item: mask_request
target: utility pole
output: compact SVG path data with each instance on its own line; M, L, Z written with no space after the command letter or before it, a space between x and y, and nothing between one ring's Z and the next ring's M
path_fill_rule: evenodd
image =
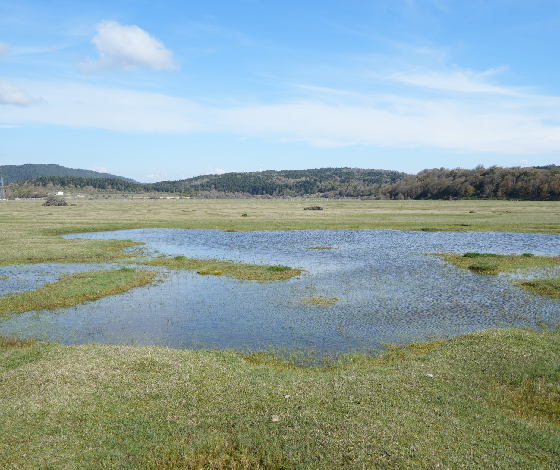
M5 191L4 184L3 176L0 172L0 200L4 200L6 199L5 195Z

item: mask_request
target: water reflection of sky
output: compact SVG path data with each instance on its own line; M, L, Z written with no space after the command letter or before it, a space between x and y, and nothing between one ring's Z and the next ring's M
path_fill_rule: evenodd
M108 343L255 349L309 347L329 352L376 348L383 343L404 343L432 338L443 338L483 328L513 326L533 326L540 320L548 321L560 317L560 305L557 301L528 294L507 281L517 274L483 276L455 268L425 253L474 251L504 253L560 254L560 236L532 234L326 230L250 232L233 232L169 229L143 229L129 231L77 234L66 237L124 239L146 242L148 251L174 255L227 259L245 262L289 265L307 270L301 277L274 283L243 282L222 277L200 276L193 272L162 271L161 282L76 307L15 316L0 323L0 334L40 337L68 344L94 341ZM9 276L8 280L0 281L0 292L29 289L54 280L63 273L93 268L89 265L28 265L0 268L0 276ZM328 307L305 304L302 299L315 296L338 297L341 301ZM532 275L560 276L558 268L548 268ZM333 250L309 250L310 246L332 246Z

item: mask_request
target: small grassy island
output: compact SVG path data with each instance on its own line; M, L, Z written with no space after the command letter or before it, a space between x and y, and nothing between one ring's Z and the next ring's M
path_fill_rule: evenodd
M272 265L259 265L240 263L231 261L196 259L183 256L167 257L162 256L146 260L141 263L148 266L161 266L170 268L190 270L196 270L199 275L212 275L217 276L224 275L232 278L241 280L272 281L285 280L300 275L302 270L286 266Z
M97 300L103 297L124 292L130 289L151 283L157 273L129 268L123 268L116 270L102 270L83 272L63 277L56 282L47 284L37 289L6 296L0 299L0 316L12 313L21 313L29 311L60 308L74 306L84 302Z
M484 272L487 274L496 274L500 272L514 271L519 269L538 268L560 265L560 257L542 256L536 256L530 253L501 255L492 253L486 253L469 252L462 254L434 254L457 267L464 269L469 269L475 272Z

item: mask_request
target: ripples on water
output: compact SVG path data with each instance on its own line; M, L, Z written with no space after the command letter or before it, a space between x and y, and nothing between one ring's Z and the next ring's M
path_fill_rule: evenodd
M435 338L444 338L483 328L515 326L535 326L540 320L549 321L560 317L560 305L557 301L529 294L507 281L517 274L481 275L458 269L426 253L479 251L505 254L530 252L539 255L560 255L560 237L555 235L493 233L415 232L370 230L233 232L169 229L145 229L71 235L66 238L128 239L147 243L146 250L176 256L228 259L241 262L278 264L306 269L301 277L281 282L262 283L210 276L200 276L193 272L162 270L162 282L76 307L15 316L0 323L0 334L42 338L67 344L91 342L182 347L240 348L253 350L275 348L310 348L329 353L374 349L385 343L401 344ZM0 281L0 293L26 290L54 280L63 273L92 269L92 265L27 265L0 268L0 276L9 275L8 280ZM319 296L341 298L336 304L326 307L303 303L301 299ZM532 273L536 276L560 276L557 267ZM309 246L329 246L332 250L309 250Z

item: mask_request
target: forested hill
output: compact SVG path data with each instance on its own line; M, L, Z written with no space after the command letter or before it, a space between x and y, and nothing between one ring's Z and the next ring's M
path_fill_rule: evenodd
M460 198L494 198L536 200L560 200L560 167L555 165L542 166L544 167L524 168L515 167L511 168L493 167L488 168L478 167L472 170L460 169L451 170L442 168L438 169L425 170L413 176L408 176L394 184L386 187L381 191L382 195L392 199L437 199Z
M59 177L63 176L70 177L101 178L115 178L127 181L134 182L134 180L105 173L100 173L95 171L69 168L55 164L25 164L21 165L4 165L0 166L0 171L3 175L5 184L9 184L13 182L42 177Z
M353 197L377 195L383 186L397 182L407 174L394 171L344 168L323 168L323 169L270 171L247 173L228 173L220 175L206 175L178 181L164 181L152 184L140 184L121 180L68 177L49 177L35 178L17 184L44 187L51 185L58 188L70 187L79 188L89 187L101 190L108 190L142 192L161 192L178 193L191 196L222 197L258 196L281 196L321 195L327 197Z
M323 168L321 169L268 171L249 173L227 173L220 175L206 175L174 182L165 181L149 185L151 190L215 196L222 194L231 194L283 196L299 196L316 194L331 197L353 197L377 195L383 186L394 183L408 175L404 173L394 171L347 168Z

